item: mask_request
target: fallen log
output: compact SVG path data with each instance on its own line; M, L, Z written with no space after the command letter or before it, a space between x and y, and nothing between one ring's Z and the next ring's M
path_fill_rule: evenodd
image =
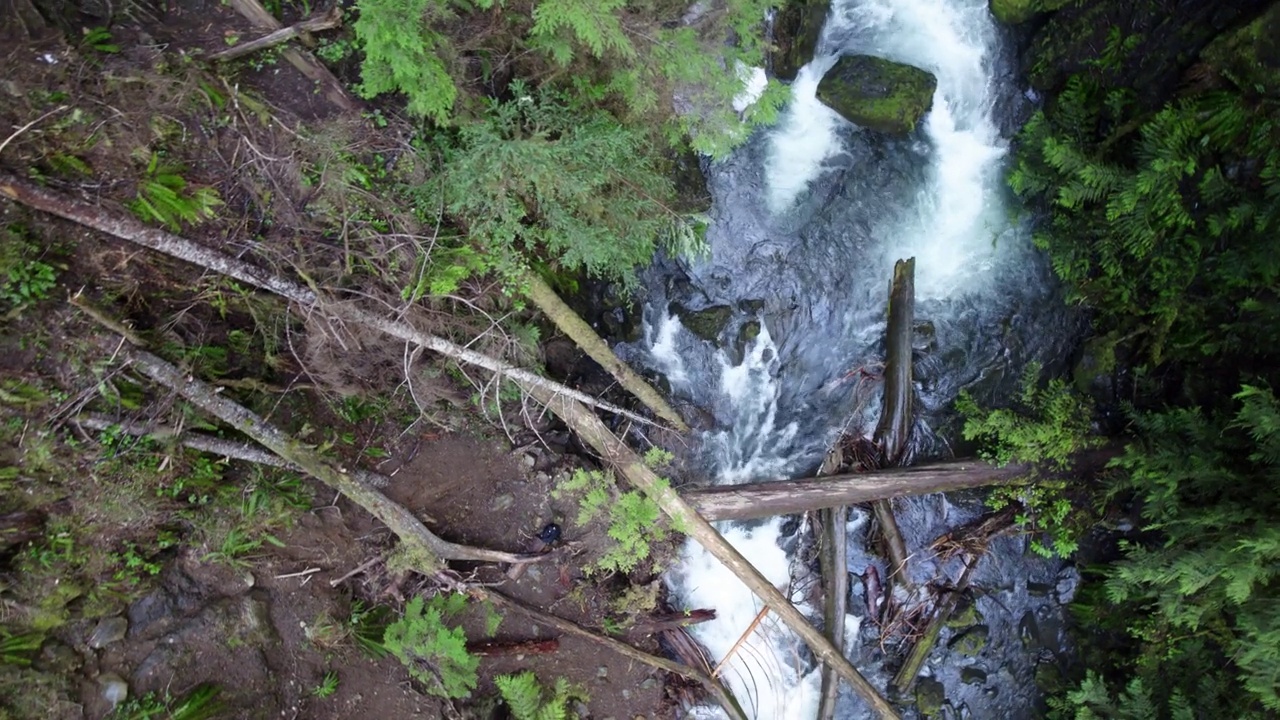
M109 210L32 184L0 171L0 194L37 210L43 211L233 278L283 297L307 308L321 310L356 324L374 327L382 332L461 362L478 366L524 384L535 384L588 405L600 408L644 424L654 424L649 419L620 407L596 399L586 394L439 337L420 332L405 323L388 320L382 316L350 305L329 302L314 290L264 271L250 263L224 254L163 230L151 227L126 214Z
M971 459L883 470L794 480L762 482L737 485L682 489L681 494L693 509L710 521L755 519L869 502L882 499L922 495L1009 483L1031 475L1034 469L1031 464L1013 463L1002 467L982 460Z
M281 28L261 37L213 54L209 59L217 61L228 61L254 53L283 43L307 33L340 27L342 23L342 10L336 5L326 11L290 26Z
M325 96L331 103L344 112L354 112L360 110L359 104L351 98L339 80L309 52L293 47L284 47L280 55L323 90ZM283 24L262 6L260 0L230 0L230 4L259 30L271 32L283 29ZM308 47L313 47L316 43L308 31L302 31L298 36L301 42Z
M849 590L849 573L847 565L847 506L842 506L820 511L820 521L823 526L823 549L820 556L820 569L825 594L824 611L824 629L827 637L839 652L845 653L845 640L847 605ZM830 720L835 717L836 705L838 697L838 680L830 665L823 667L820 691L819 720Z
M964 571L952 590L936 605L934 613L924 634L913 647L902 667L890 682L890 694L901 699L911 692L918 678L921 668L935 644L943 627L954 611L968 584L973 571L981 557L972 555L966 563Z
M886 351L882 411L874 436L883 466L898 466L905 458L912 425L913 388L912 339L914 320L914 258L896 261L890 290L888 320L886 331ZM911 588L907 566L909 556L889 498L873 501L873 513L882 532L889 561L889 582Z
M466 642L466 651L470 654L482 657L493 657L538 654L549 654L559 651L559 640L555 638L517 641L501 641L495 640Z
M525 294L544 314L582 350L609 373L630 393L679 432L688 432L689 428L681 417L652 385L646 381L616 355L603 338L560 298L553 288L534 272L525 273L526 290Z

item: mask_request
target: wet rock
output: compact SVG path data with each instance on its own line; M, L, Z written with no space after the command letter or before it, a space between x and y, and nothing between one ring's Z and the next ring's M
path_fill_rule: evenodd
M773 50L769 53L768 60L773 76L783 81L794 81L801 67L813 59L823 24L829 10L830 0L792 0L777 12L774 23Z
M1019 622L1018 630L1020 638L1025 648L1033 652L1037 652L1045 647L1045 642L1041 635L1040 627L1033 612L1029 609L1023 615Z
M906 135L914 131L918 122L930 110L937 81L933 74L913 66L865 55L853 55L841 57L822 79L817 89L817 98L851 122L874 131L897 135Z
M986 646L988 642L990 631L988 625L977 625L960 634L951 640L948 647L955 652L968 657L973 657L979 654Z
M127 682L117 674L107 673L98 677L99 694L104 704L113 710L127 699L129 690Z
M1105 336L1091 338L1083 346L1080 359L1075 363L1072 376L1076 389L1081 392L1093 394L1097 389L1106 387L1110 378L1116 367L1116 353L1117 337L1114 332Z
M960 678L963 683L974 685L981 685L986 683L988 676L987 671L975 666L963 668L960 673Z
M1035 675L1035 682L1038 688L1047 695L1056 695L1066 691L1068 687L1060 668L1055 663L1045 662L1036 666Z
M758 320L749 320L740 327L733 346L731 359L734 364L740 364L745 356L746 349L750 343L758 337L762 326Z
M942 683L935 679L926 677L919 680L916 687L915 694L916 707L922 716L929 717L935 717L939 715L945 700L945 689Z
M728 306L720 305L698 310L692 310L679 304L672 304L671 313L676 316L684 327L696 336L709 342L715 343L723 333L734 311Z
M989 7L992 14L998 21L1007 24L1018 24L1026 21L1038 14L1057 10L1068 4L1072 0L989 0Z
M89 647L95 649L102 649L121 640L126 636L129 624L126 618L120 616L101 618L88 640Z
M699 214L709 212L712 206L712 200L700 156L691 149L674 157L671 162L672 176L676 192L675 209L680 214Z

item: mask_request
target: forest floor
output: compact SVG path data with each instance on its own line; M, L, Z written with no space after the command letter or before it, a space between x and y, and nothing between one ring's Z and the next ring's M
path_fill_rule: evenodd
M90 413L117 421L216 430L197 410L121 370L91 340L102 328L67 300L74 295L150 339L159 351L332 457L392 477L385 492L449 541L522 552L546 523L561 523L567 549L512 580L481 567L471 576L549 613L657 652L656 638L626 636L627 624L656 609L661 591L656 564L625 577L589 576L584 567L606 537L598 524L578 528L575 498L554 499L555 482L585 463L561 427L511 402L492 411L484 382L380 339L326 336L311 317L229 282L0 198L0 226L8 280L0 323L0 718L164 717L210 682L218 688L219 717L298 718L493 716L494 675L533 670L547 687L562 678L586 690L585 713L594 718L669 717L678 705L665 675L511 612L494 631L482 607L471 605L457 620L472 643L558 640L557 650L482 657L474 699L456 706L426 693L397 660L377 650L380 628L408 598L438 589L432 579L387 568L391 533L358 507L309 478L194 453L162 439L135 439L117 430L91 431L78 422ZM0 169L117 211L177 175L187 196L195 188L216 188L223 202L181 234L227 253L255 256L314 281L339 282L362 267L398 258L369 238L393 235L399 225L382 217L378 184L406 150L410 131L371 108L344 109L274 50L221 66L199 59L259 33L229 5L211 0L178 0L164 11L132 3L101 36L88 24L78 37L33 14L32 5L16 0L0 36ZM432 307L441 330L538 361L541 346L521 346L495 329L485 312L512 312L481 287L469 301ZM123 682L129 699L111 713ZM303 8L284 4L286 24Z

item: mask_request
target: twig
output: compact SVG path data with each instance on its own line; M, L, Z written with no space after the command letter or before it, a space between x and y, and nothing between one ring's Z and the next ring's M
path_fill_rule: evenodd
M307 577L323 570L320 568L309 568L303 571L273 576L277 580L294 578L299 577Z
M69 108L69 105L63 105L45 113L33 120L18 128L2 142L0 142L0 153L8 146L8 144L24 132L51 115L61 112Z
M723 670L735 655L740 648L754 632L756 628L763 620L770 610L767 605L761 609L753 620L743 632L735 643L716 666L712 673L713 676L719 677Z
M376 555L340 577L330 581L330 586L335 587L343 582L368 569L384 559L382 555Z

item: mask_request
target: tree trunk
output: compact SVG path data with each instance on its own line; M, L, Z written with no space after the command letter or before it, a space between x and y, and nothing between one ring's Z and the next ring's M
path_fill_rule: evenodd
M283 43L307 33L340 27L342 23L341 9L334 5L329 10L290 26L276 30L266 35L213 54L209 59L217 61L230 61Z
M391 321L380 315L346 304L332 303L308 288L264 271L249 263L205 247L169 232L148 226L130 216L108 210L31 184L0 171L0 194L38 210L49 213L236 279L303 305L341 317L353 323L375 327L382 332L465 363L476 365L527 385L534 384L592 406L647 424L654 424L649 419L620 407L600 401L586 394L435 336L420 332L403 322Z
M1031 473L1034 467L1029 464L1012 464L1001 467L982 460L961 460L902 468L795 480L763 482L682 490L682 496L701 515L710 521L755 519L907 496L914 496L1008 483Z
M526 295L555 325L571 339L589 356L606 370L627 390L659 417L670 423L672 427L682 433L688 432L688 426L657 390L635 372L615 354L605 341L571 308L556 293L540 276L532 271L524 275L527 286Z
M847 506L820 510L820 520L823 525L823 550L820 556L825 599L824 606L824 627L826 636L840 653L844 655L849 575L847 564ZM831 666L824 664L821 681L821 690L818 720L830 720L835 717L836 704L838 692L838 680Z
M898 466L905 457L912 426L913 387L912 338L914 319L914 258L896 261L890 291L888 321L886 332L886 355L882 411L874 438L885 466ZM882 531L890 564L889 581L909 587L908 554L903 537L898 527L890 498L873 501L873 512Z

